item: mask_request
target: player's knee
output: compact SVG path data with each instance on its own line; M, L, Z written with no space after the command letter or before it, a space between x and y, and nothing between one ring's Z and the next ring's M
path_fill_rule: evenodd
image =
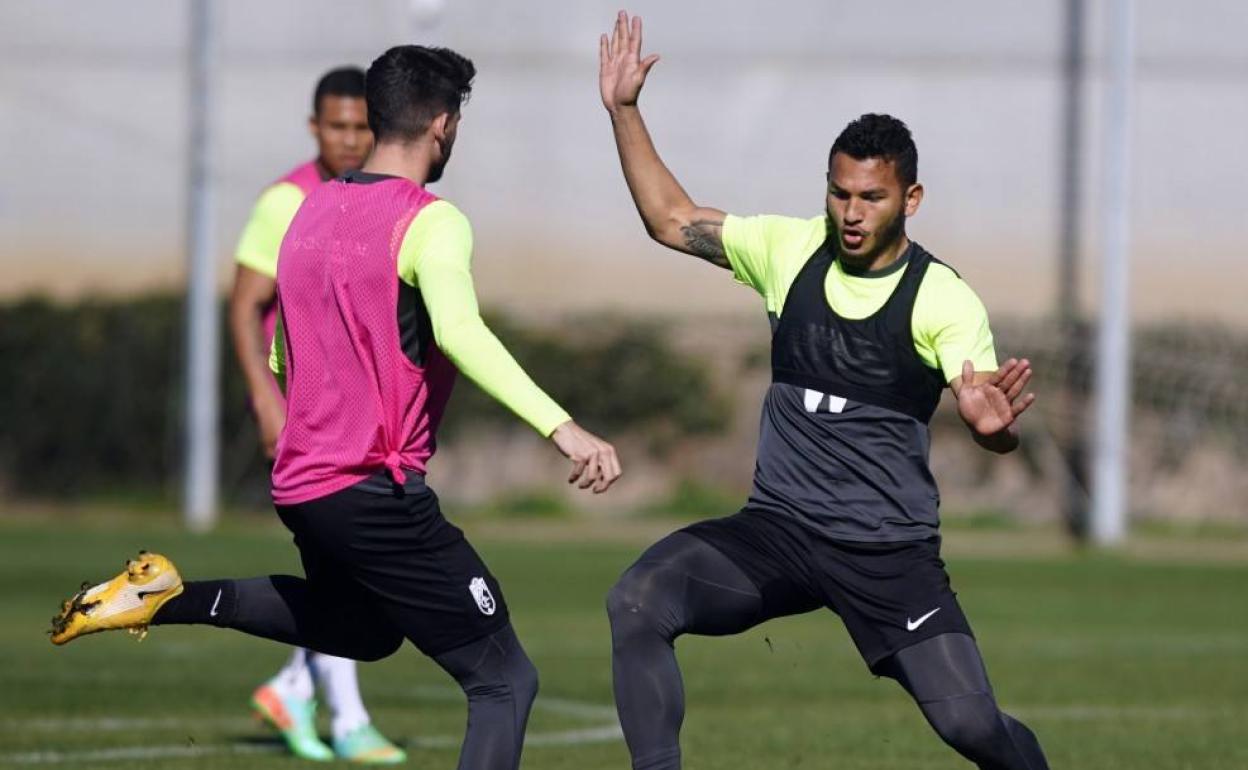
M539 685L538 671L529 658L522 654L511 659L501 666L491 666L483 670L479 669L459 681L470 703L482 706L489 704L511 704L519 709L527 711L537 696Z
M637 563L627 571L608 592L606 606L613 634L617 639L638 633L657 633L670 638L678 631L674 613L669 606L671 600L663 585L663 571L661 567Z
M629 590L625 583L626 577L621 577L607 592L605 606L609 618L614 626L616 619L626 612L629 602Z
M518 705L527 708L535 699L538 693L540 684L538 670L527 656L521 656L520 660L513 664L510 678L515 699Z
M608 591L606 599L606 608L613 630L623 625L631 624L642 612L646 605L641 588L644 581L635 574L638 567L634 566L627 571Z
M989 754L1003 741L1008 741L1007 729L1000 712L990 698L982 696L976 698L974 702L956 702L938 713L928 715L934 727L944 742L965 755L974 757Z

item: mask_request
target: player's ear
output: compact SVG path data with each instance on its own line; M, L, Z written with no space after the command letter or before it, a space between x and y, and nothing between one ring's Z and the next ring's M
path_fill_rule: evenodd
M308 129L311 136L315 139L319 139L319 124L317 116L314 112L313 114L309 115L308 122Z
M430 129L432 136L436 141L441 142L446 138L449 128L450 112L442 112L435 116L430 125Z
M924 192L924 187L920 183L916 183L909 186L905 193L904 214L908 217L913 216L918 210L922 200Z

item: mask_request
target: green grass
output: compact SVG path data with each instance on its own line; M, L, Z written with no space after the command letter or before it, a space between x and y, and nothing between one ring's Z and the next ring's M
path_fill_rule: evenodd
M951 558L949 570L979 637L1001 701L1040 735L1054 768L1238 770L1248 766L1248 747L1242 736L1248 713L1248 567L1148 564L1106 557L1071 556L1044 560ZM116 768L135 765L136 748L159 754L140 763L145 768L292 768L298 763L281 755L268 732L248 720L245 704L252 687L276 670L288 654L277 645L207 628L158 628L141 644L122 634L106 634L54 649L42 634L59 601L83 580L112 576L138 547L167 551L191 578L298 570L295 552L280 529L253 524L198 538L148 520L57 519L43 524L0 520L0 767ZM678 644L689 702L683 742L688 770L795 768L952 770L969 766L936 740L897 685L868 675L835 616L820 613L773 622L733 639L685 638ZM505 587L519 633L542 674L542 693L529 728L532 739L611 725L609 641L601 597L639 550L639 544L502 542L483 539L477 544ZM383 663L360 666L365 700L383 731L411 746L411 768L453 768L464 715L462 699L442 673L408 646ZM529 745L524 767L575 770L628 767L623 741L615 739L572 745Z

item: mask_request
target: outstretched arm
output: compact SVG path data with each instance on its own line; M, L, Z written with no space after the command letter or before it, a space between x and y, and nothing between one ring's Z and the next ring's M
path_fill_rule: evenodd
M568 481L601 494L622 474L614 446L582 428L529 377L480 318L470 267L472 241L467 219L449 204L441 202L429 205L416 217L401 247L399 261L400 278L410 285L418 285L427 308L436 344L459 371L549 439L573 464Z
M1013 451L1019 444L1017 418L1036 400L1033 393L1023 393L1032 373L1029 361L1010 358L995 372L975 372L971 360L963 362L963 374L949 383L957 399L959 414L969 428L976 443L988 450L1003 454Z
M730 268L721 240L725 212L696 205L659 157L640 113L637 103L640 91L650 70L659 59L657 54L641 59L642 21L621 11L610 36L600 36L600 90L604 105L611 117L615 139L626 182L650 237L666 246L704 259L723 268Z

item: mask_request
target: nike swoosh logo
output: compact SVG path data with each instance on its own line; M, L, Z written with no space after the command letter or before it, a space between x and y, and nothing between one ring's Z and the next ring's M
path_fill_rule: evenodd
M209 617L215 617L218 615L217 611L220 599L221 599L223 589L219 589L211 608L210 607Z
M916 620L907 619L906 625L906 629L908 632L912 632L916 630L925 622L940 610L942 608L938 607L923 615Z

